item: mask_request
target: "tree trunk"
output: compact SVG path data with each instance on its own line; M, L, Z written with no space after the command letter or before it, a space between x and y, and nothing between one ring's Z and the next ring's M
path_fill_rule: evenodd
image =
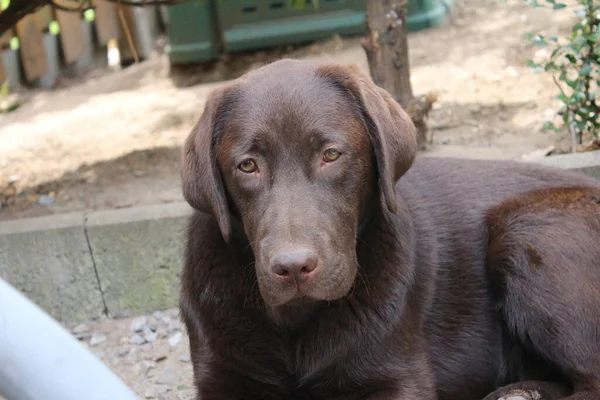
M368 33L362 42L367 58L371 75L374 82L387 91L404 107L411 117L417 129L417 140L421 149L426 146L427 127L425 119L436 97L429 95L417 98L414 97L410 80L410 71L406 21L408 0L367 0L367 15Z

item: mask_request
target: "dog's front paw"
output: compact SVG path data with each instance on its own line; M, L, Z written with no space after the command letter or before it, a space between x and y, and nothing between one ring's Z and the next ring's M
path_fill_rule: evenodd
M528 390L514 389L516 390L511 390L506 393L496 400L542 400L541 394L536 390Z
M556 400L569 395L570 394L570 390L567 386L552 382L532 381L524 381L499 388L495 391L484 398L484 400Z

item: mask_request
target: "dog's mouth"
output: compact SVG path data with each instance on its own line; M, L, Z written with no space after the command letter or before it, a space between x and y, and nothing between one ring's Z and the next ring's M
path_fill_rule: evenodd
M312 298L312 297L300 294L299 297L292 298L291 300L284 304L285 306L294 307L301 307L313 304L319 301L318 299Z
M338 266L324 273L323 271L312 279L305 281L298 281L294 280L288 281L273 276L269 274L259 274L258 279L260 292L265 304L271 307L279 307L283 306L295 308L314 304L320 302L324 302L334 301L344 297L350 292L356 278L356 271L349 267L344 267Z

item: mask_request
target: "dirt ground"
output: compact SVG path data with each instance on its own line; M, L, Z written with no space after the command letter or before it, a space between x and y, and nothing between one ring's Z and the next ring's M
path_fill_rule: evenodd
M366 60L358 39L337 39L287 52L263 53L223 61L196 78L199 84L182 87L169 78L168 62L164 54L116 73L94 71L87 80L65 83L63 88L50 92L24 91L25 104L15 112L0 116L0 203L0 220L72 211L124 207L181 200L179 184L179 147L203 108L206 96L219 82L205 82L229 76L224 66L233 67L235 74L281 56L313 58L330 58L338 62L357 63L366 69ZM418 94L434 91L440 96L430 116L431 144L425 155L499 159L517 159L552 145L565 146L555 135L541 131L543 122L557 108L556 89L549 75L537 75L525 66L525 59L532 56L537 49L527 47L524 35L529 32L568 31L570 15L533 9L520 1L456 0L451 20L445 26L409 35L410 55L414 90ZM193 398L187 339L173 309L140 321L133 318L93 321L74 328L74 333L143 398L172 400Z
M181 200L178 171L179 146L202 111L206 95L220 82L204 83L183 87L170 79L167 56L158 54L153 59L115 73L94 70L87 78L65 83L62 88L49 92L28 91L23 93L25 104L14 113L0 115L0 194L0 220L80 210L128 207L134 205L177 201ZM556 134L541 132L543 122L557 106L555 85L547 74L536 75L523 62L538 49L526 47L525 32L567 31L571 14L532 9L520 1L456 0L451 20L445 26L411 34L409 40L413 85L416 93L437 92L440 98L429 118L431 144L425 155L485 158L519 158L523 155L556 144ZM279 57L329 58L338 62L357 63L366 69L366 60L358 38L338 39L297 49L229 58L194 77L201 82L226 78Z

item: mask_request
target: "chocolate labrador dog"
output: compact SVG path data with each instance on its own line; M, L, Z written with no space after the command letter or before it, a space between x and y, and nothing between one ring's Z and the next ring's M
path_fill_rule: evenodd
M181 290L181 310L188 332L199 400L358 400L543 398L600 399L600 185L596 180L574 173L514 162L416 158L415 128L401 106L355 67L315 62L282 60L249 73L212 93L201 117L185 143L182 164L183 191L187 202L197 210L190 221Z

